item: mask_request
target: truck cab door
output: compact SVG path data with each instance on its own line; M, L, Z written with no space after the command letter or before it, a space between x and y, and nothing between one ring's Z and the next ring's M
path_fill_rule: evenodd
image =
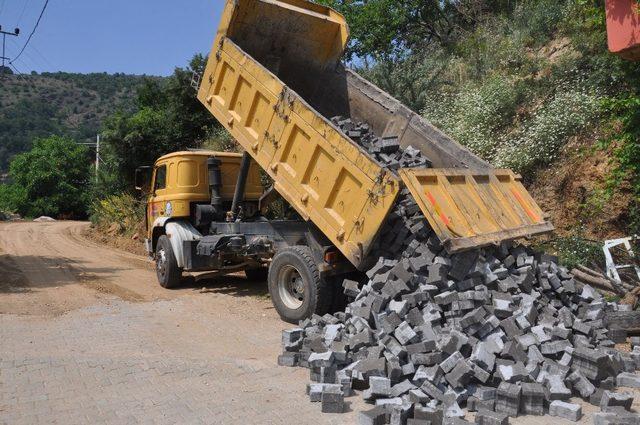
M157 218L165 215L165 206L166 202L163 196L165 193L167 185L167 164L160 164L155 167L151 186L152 190L147 203L147 212L146 214L148 226L148 232L151 233L153 224Z

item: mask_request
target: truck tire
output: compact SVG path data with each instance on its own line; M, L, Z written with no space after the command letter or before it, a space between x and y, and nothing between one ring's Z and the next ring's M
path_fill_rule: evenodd
M268 277L268 267L258 267L256 268L245 269L244 272L248 280L253 281L259 282L263 282L267 281Z
M161 235L157 244L155 256L157 277L161 287L169 289L176 288L180 283L182 275L182 269L178 267L178 266L170 241L166 235Z
M274 257L268 272L268 283L270 295L277 312L283 320L292 323L296 323L315 314L323 315L329 311L332 301L333 292L329 283L321 279L319 271L309 248L305 246L292 246L280 250Z

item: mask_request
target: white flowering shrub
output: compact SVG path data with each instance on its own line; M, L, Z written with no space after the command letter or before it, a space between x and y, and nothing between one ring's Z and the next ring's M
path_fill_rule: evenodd
M600 113L601 97L596 90L585 88L580 83L561 84L556 87L555 94L544 100L537 100L539 104L521 122L515 119L516 111L520 102L525 106L537 104L535 100L526 99L519 85L503 77L494 77L482 86L474 88L467 86L458 93L446 95L434 94L424 111L424 116L454 139L497 167L510 168L517 172L525 174L537 165L550 163L555 159L560 148L573 136L583 131L592 125Z
M601 108L601 97L596 90L577 87L560 86L553 97L542 105L512 134L503 136L493 159L493 166L509 168L521 173L526 173L536 166L549 163L555 160L560 149L571 137L582 132L591 126L599 115Z
M515 114L516 108L522 96L521 89L512 81L503 77L493 77L481 86L466 85L456 94L433 94L427 104L423 113L425 117L439 127L453 138L469 148L475 153L483 158L490 159L494 157L500 148L499 141L501 130L511 123Z

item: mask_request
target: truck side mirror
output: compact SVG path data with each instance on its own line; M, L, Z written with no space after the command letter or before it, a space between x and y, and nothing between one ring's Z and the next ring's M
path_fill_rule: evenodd
M148 193L150 188L150 183L152 168L151 166L141 166L136 169L135 174L135 189L144 193Z

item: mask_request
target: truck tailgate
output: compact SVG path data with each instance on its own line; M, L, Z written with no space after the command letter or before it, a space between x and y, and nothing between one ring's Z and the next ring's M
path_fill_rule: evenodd
M400 175L432 227L447 250L451 253L501 242L507 240L549 232L553 230L552 224L545 219L542 211L520 182L520 178L509 170L422 169L401 169Z

